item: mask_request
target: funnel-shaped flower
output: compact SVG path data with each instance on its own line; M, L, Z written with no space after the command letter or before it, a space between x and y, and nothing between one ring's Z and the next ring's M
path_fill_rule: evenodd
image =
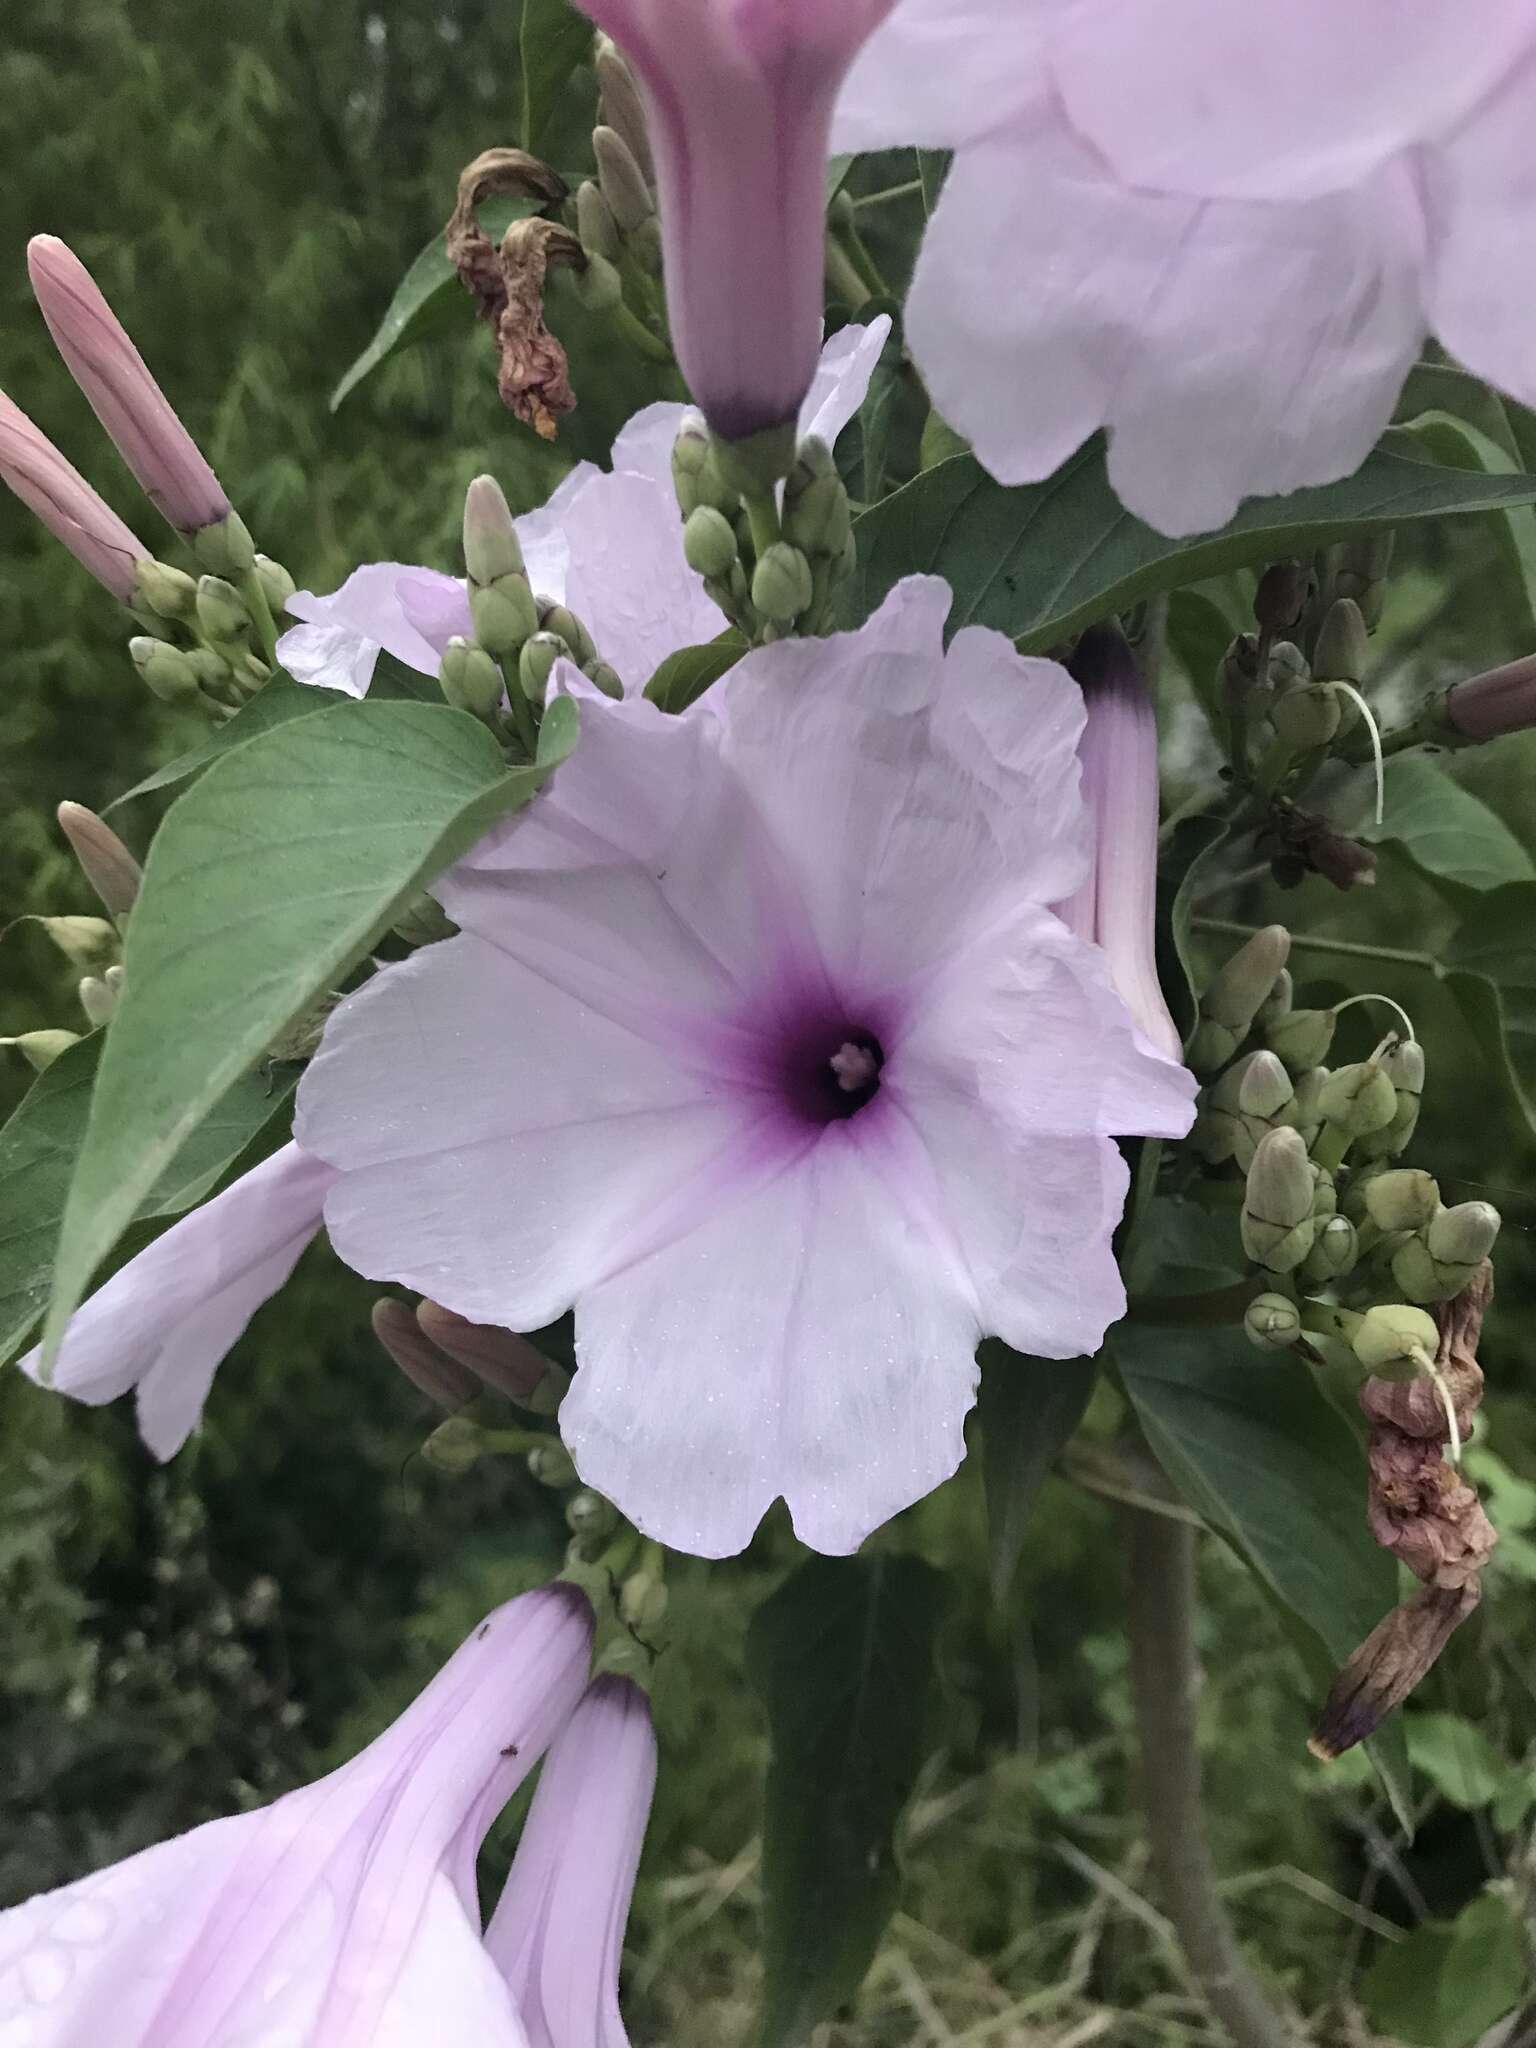
M216 1368L263 1302L277 1292L320 1227L324 1195L335 1175L290 1144L175 1224L108 1280L73 1317L46 1384L89 1405L101 1405L136 1387L139 1430L149 1448L163 1460L175 1454L198 1423ZM39 1349L18 1361L31 1378L41 1379Z
M655 1782L656 1746L648 1702L640 1688L624 1677L608 1674L597 1678L554 1743L545 1764L505 1889L486 1930L485 1945L510 1986L532 2048L629 2048L617 2001L622 1944Z
M52 236L37 236L28 245L28 267L37 300L66 365L141 488L175 529L189 535L224 521L231 509L223 489L84 265L63 242Z
M829 128L839 86L860 44L889 10L893 0L582 0L586 11L620 42L643 84L659 181L669 319L680 363L696 400L718 434L732 440L793 422L816 368L823 303L825 183Z
M1059 913L1073 931L1100 946L1107 957L1114 985L1142 1033L1159 1052L1176 1061L1182 1058L1181 1040L1163 997L1156 969L1154 940L1159 818L1158 740L1154 706L1134 655L1117 626L1093 627L1082 636L1069 667L1084 691L1087 721L1079 747L1083 795L1094 823L1094 845L1090 875Z
M954 145L957 160L928 229L909 304L908 337L937 405L1003 483L1046 477L1096 428L1108 428L1110 479L1129 508L1168 533L1220 525L1244 496L1331 482L1357 468L1388 423L1404 377L1430 331L1470 368L1530 404L1536 397L1527 311L1536 283L1530 215L1536 196L1536 14L1525 0L1488 0L1470 37L1458 9L1385 0L1300 0L1288 7L1232 6L1229 0L964 0L905 0L858 60L839 111L839 146ZM935 93L931 79L960 67L967 89Z
M0 2024L31 2048L74 2048L93 2040L117 2048L219 2048L280 2042L284 2048L425 2048L425 2043L474 2043L476 2048L525 2048L526 2038L508 1986L482 1945L473 1864L486 1829L575 1705L587 1674L593 1618L583 1595L556 1585L511 1602L488 1617L395 1724L346 1766L261 1810L216 1821L0 1915Z
M134 595L138 563L149 559L149 551L37 427L4 393L0 393L0 479L54 534L90 574L116 598L127 603Z
M1536 727L1536 656L1527 656L1454 685L1444 698L1444 712L1450 726L1465 738L1484 740Z
M298 1142L339 1170L325 1219L338 1252L366 1276L409 1284L472 1321L535 1330L575 1303L578 1369L560 1424L583 1477L655 1537L707 1556L737 1551L781 1494L806 1542L839 1553L945 1478L960 1461L979 1338L988 1331L1037 1356L1091 1352L1124 1303L1109 1241L1127 1183L1111 1133L1185 1131L1194 1083L1139 1039L1098 954L1049 912L1082 881L1088 836L1074 760L1083 717L1078 687L1054 664L1022 659L1002 635L969 628L944 647L947 588L922 578L900 585L861 632L756 650L682 717L584 691L582 744L545 794L436 886L461 935L385 970L335 1012L299 1091Z

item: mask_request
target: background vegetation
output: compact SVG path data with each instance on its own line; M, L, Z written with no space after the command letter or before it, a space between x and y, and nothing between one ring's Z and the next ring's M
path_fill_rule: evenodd
M26 237L57 231L92 265L266 548L316 590L379 556L452 565L463 485L486 466L527 506L650 394L629 359L578 343L580 407L555 454L510 422L495 399L487 344L467 322L393 358L333 415L329 393L369 336L407 263L447 215L462 162L517 133L516 10L500 0L284 0L242 11L185 0L10 0L0 90L0 380L152 542L160 538L55 357L25 285ZM565 1542L558 1503L509 1462L447 1479L416 1457L430 1418L367 1337L370 1291L319 1247L224 1368L206 1432L168 1472L154 1469L124 1412L83 1411L7 1377L0 1387L0 1663L6 1769L0 1787L0 1904L303 1779L367 1737L492 1602L550 1572ZM1486 1192L1506 1213L1480 1477L1504 1536L1483 1606L1410 1716L1420 1827L1407 1843L1364 1765L1320 1770L1302 1747L1316 1688L1248 1574L1214 1541L1203 1546L1204 1747L1213 1834L1230 1904L1253 1956L1321 2040L1384 2034L1461 2048L1484 2020L1472 1994L1445 2016L1402 1994L1401 1957L1496 1882L1523 1912L1536 1882L1531 1830L1536 1732L1536 1486L1536 1392L1530 1376L1532 1144L1431 976L1300 952L1307 994L1378 985L1410 1004L1430 1053L1430 1096L1416 1154L1455 1199ZM946 1716L904 1831L903 1905L840 2039L852 2043L1213 2038L1150 1885L1135 1799L1122 1588L1125 1525L1116 1506L1074 1480L1048 1481L1010 1600L989 1596L979 1475L972 1469L903 1521L901 1543L952 1569L959 1591L941 1637ZM758 2001L756 1857L765 1730L741 1668L746 1620L795 1552L776 1521L739 1564L673 1572L674 1637L656 1681L664 1775L635 1918L627 2009L637 2043L747 2041ZM62 796L99 806L191 736L137 685L111 604L8 499L0 504L0 915L93 908L51 823ZM1472 519L1401 546L1377 684L1382 700L1527 650L1536 631L1504 523ZM1408 858L1390 853L1368 899L1242 880L1201 908L1219 918L1422 950L1448 927L1443 897ZM72 1022L69 975L38 933L20 927L0 951L0 1027ZM1536 853L1530 738L1458 760L1456 771ZM1165 679L1172 797L1211 765L1193 698L1175 660ZM558 163L585 162L580 75L549 150ZM885 208L869 222L896 270L916 222ZM1235 615L1247 594L1236 577L1206 594ZM20 1066L0 1074L0 1109L25 1089ZM1469 1948L1456 1977L1485 1978L1487 1957ZM1113 1424L1107 1396L1089 1414L1089 1440Z

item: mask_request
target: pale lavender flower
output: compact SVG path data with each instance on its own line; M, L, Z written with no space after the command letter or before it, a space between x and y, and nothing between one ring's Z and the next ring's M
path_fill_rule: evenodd
M324 1194L335 1175L290 1144L173 1225L96 1291L72 1319L46 1385L90 1405L100 1405L136 1388L139 1432L156 1457L171 1458L198 1424L216 1368L261 1305L286 1282L304 1248L320 1229ZM40 1348L20 1359L21 1370L43 1383Z
M1461 682L1450 689L1444 700L1445 715L1455 731L1470 739L1484 740L1536 727L1536 655L1522 658Z
M481 1942L474 1860L489 1825L575 1706L586 1678L592 1634L591 1608L576 1589L556 1584L493 1611L395 1724L346 1766L261 1810L214 1821L67 1887L0 1913L0 2035L35 2048L301 2048L529 2047L511 1992Z
M584 0L585 11L621 43L643 86L659 183L669 321L678 357L694 397L717 433L732 441L794 420L815 372L823 305L825 185L829 125L838 88L861 42L889 10L892 0Z
M137 565L150 558L150 552L19 407L0 391L0 480L35 514L93 577L115 598L127 604L135 597Z
M36 236L28 245L28 267L37 300L63 360L142 489L175 529L189 535L227 519L231 508L220 484L84 265L63 242L52 236Z
M600 653L632 692L641 692L663 660L679 648L715 639L728 623L686 561L671 472L671 452L687 408L662 402L643 409L619 432L608 472L583 461L565 478L545 506L515 521L529 580L536 595L572 608L592 632ZM370 564L355 571L335 594L294 593L286 610L304 623L282 635L278 661L296 680L361 696L367 693L381 647L423 674L437 675L447 639L474 633L463 582L431 570L398 564ZM867 325L849 324L825 345L802 408L798 431L832 443L861 405L891 325L884 315Z
M955 1469L983 1333L1043 1357L1091 1352L1125 1303L1109 1243L1127 1182L1111 1133L1185 1131L1194 1084L1137 1037L1101 956L1049 912L1082 882L1089 833L1075 773L1082 698L1066 673L977 628L943 646L946 586L913 579L859 633L756 650L683 717L582 692L583 742L547 792L437 885L461 935L387 969L335 1011L298 1095L297 1141L338 1170L325 1220L339 1254L369 1277L406 1283L473 1321L534 1330L575 1304L578 1369L560 1424L583 1477L656 1538L707 1556L739 1550L774 1497L785 1496L806 1542L840 1553Z
M1281 9L1215 0L903 0L854 67L839 111L839 146L954 145L959 153L927 233L909 304L908 337L940 410L1005 484L1046 477L1098 426L1110 429L1110 477L1127 507L1169 533L1216 527L1245 496L1329 482L1356 469L1388 423L1404 377L1430 330L1469 367L1528 403L1536 400L1526 309L1536 282L1529 218L1536 199L1536 147L1529 112L1536 81L1536 16L1526 0L1490 0L1469 37L1463 11L1444 3L1402 8L1393 0L1305 0ZM965 78L964 91L932 90L938 73Z
M485 1946L509 1983L532 2048L629 2048L618 2004L621 1952L656 1776L656 1746L648 1701L637 1684L608 1673L595 1681L549 1751L504 1891L486 1930Z
M1160 805L1157 725L1152 699L1135 657L1118 628L1112 624L1090 628L1081 638L1068 667L1083 689L1088 719L1079 746L1083 795L1094 824L1094 845L1090 873L1080 888L1058 911L1070 929L1104 950L1115 987L1143 1035L1158 1052L1175 1061L1182 1059L1182 1042L1163 997L1157 973L1154 942Z

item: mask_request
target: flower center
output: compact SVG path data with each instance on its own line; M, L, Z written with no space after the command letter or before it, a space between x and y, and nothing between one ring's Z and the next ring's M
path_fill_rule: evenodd
M822 1125L854 1116L871 1101L878 1091L886 1053L874 1034L864 1029L850 1029L838 1022L796 1034L792 1042L784 1048L783 1084L789 1103L807 1122Z

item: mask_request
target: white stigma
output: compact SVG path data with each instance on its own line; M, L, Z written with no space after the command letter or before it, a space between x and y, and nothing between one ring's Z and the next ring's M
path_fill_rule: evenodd
M873 1052L850 1041L845 1043L830 1057L829 1064L841 1089L849 1093L858 1092L874 1081L879 1070L878 1062Z

